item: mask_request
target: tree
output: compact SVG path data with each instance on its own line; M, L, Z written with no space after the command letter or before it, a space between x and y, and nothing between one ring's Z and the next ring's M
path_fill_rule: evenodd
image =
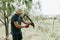
M6 32L5 30L6 34L6 40L9 40L7 39L8 37L8 32L9 34L8 30L9 22L8 17L10 16L14 9L13 5L11 5L11 2L13 2L13 0L1 0L1 5L3 6L0 6L0 11L3 15L4 16L3 20L4 20L3 22L0 18L0 20L5 26L5 28Z

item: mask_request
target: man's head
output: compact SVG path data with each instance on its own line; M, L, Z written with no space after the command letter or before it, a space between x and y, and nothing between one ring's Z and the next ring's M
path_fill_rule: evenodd
M17 15L21 15L23 13L22 10L23 9L16 9L16 13Z

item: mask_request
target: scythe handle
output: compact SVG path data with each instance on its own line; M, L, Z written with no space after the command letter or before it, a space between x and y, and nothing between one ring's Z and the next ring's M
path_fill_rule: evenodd
M30 20L32 27L33 25L33 29L35 25L34 24L32 20L31 20L27 14L24 14L23 19L25 16Z

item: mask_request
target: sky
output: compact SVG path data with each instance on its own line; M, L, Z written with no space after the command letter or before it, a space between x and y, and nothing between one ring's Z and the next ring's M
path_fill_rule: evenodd
M38 16L42 15L40 14L45 15L52 16L53 17L57 15L60 15L60 0L33 0L33 4L32 9L33 9L32 12L33 10L33 15ZM38 1L41 5L41 12L40 9L38 7L39 5L35 5L37 4ZM38 8L36 9L33 7L37 7Z
M52 16L60 15L60 0L34 0L35 4L37 1L41 2L41 14L45 15Z

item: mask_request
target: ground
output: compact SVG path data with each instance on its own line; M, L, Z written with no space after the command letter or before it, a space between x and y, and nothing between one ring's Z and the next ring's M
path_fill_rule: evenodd
M37 20L39 21L35 20L34 19L35 27L34 29L31 25L29 28L23 28L22 30L23 36L23 40L60 40L60 26L59 28L60 24L60 19L56 19L53 26L53 19L47 19L43 20ZM0 26L0 40L4 40L5 36L5 31L4 33L5 29L3 25L1 28ZM9 40L12 40L12 37L10 33L9 38ZM10 26L9 25L9 27L10 27ZM9 30L10 32L10 29Z

